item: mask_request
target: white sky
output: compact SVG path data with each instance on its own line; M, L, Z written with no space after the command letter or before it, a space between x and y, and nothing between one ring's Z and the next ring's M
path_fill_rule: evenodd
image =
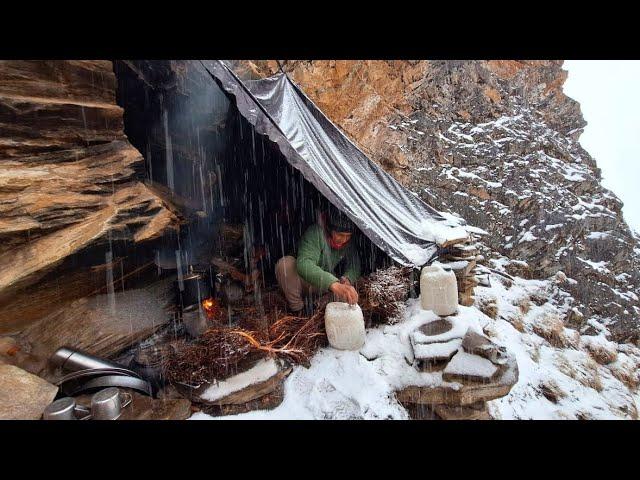
M579 102L584 117L588 124L580 138L580 143L593 157L602 171L603 186L611 190L624 202L623 213L626 221L634 229L640 232L640 61L613 61L571 60L565 62L563 68L570 73L564 87L565 94Z

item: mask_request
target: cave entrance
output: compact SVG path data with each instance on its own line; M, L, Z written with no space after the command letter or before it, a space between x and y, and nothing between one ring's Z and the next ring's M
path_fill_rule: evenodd
M294 255L298 241L308 226L322 219L323 214L333 207L321 193L287 162L276 144L257 132L236 108L233 97L225 93L197 61L114 61L114 68L118 80L117 101L124 110L125 132L131 143L144 155L146 182L183 210L185 221L177 233L165 236L153 246L158 269L176 272L178 279L188 276L192 269L209 271L212 284L229 265L245 275L256 269L260 272L259 280L250 289L259 303L262 291L275 289L274 265L283 255ZM392 261L363 234L355 234L354 239L358 246L365 274ZM211 285L216 290L228 285Z

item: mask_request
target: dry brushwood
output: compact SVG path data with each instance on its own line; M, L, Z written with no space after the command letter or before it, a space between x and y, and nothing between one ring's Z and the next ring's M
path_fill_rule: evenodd
M326 335L324 329L324 312L328 299L322 299L315 313L310 317L302 317L287 315L279 316L278 305L272 305L273 309L265 307L265 315L277 319L267 328L218 327L206 331L197 339L190 343L183 341L174 342L171 349L164 362L163 368L168 381L193 386L227 377L237 371L242 361L266 356L279 356L297 364L307 365L312 355L322 346L326 344ZM252 318L254 311L247 307L248 317ZM240 323L247 327L253 323L249 320ZM257 327L261 322L253 322Z
M380 269L359 281L358 286L359 302L364 315L367 321L380 321L392 324L397 322L402 316L408 296L412 278L412 268L394 266L384 269Z

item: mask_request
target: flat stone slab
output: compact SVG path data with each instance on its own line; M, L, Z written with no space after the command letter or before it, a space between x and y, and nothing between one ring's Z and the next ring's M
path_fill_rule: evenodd
M447 342L423 344L412 344L415 359L420 360L426 360L430 362L437 362L451 359L458 350L461 345L462 341L461 339L454 339Z
M0 364L0 419L29 420L40 420L45 408L54 400L58 391L58 387L41 378L13 365Z
M204 413L214 416L220 416L235 415L245 413L256 410L270 410L275 408L281 404L284 399L284 387L281 383L268 393L260 397L245 403L241 404L213 405L201 405L201 408Z
M469 380L483 382L481 381L489 382L498 374L499 368L488 359L462 351L458 351L448 364L443 373L443 380L448 381L462 381Z
M458 338L462 338L465 334L468 328L468 323L454 316L451 316L446 319L440 319L424 324L420 326L410 334L411 342L415 345L422 344L446 342Z
M434 387L409 386L396 392L396 397L399 402L432 405L444 404L449 405L469 405L480 401L484 402L505 396L518 381L518 366L514 357L509 357L505 365L500 367L497 378L489 382L476 382L467 380L453 383L447 383Z

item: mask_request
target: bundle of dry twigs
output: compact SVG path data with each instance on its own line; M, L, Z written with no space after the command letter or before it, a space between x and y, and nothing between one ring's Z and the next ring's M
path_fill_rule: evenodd
M226 377L239 370L239 365L243 362L266 356L277 356L298 364L308 365L309 360L318 349L327 343L324 327L324 311L330 299L328 295L319 300L314 314L309 317L289 315L285 310L285 301L279 294L268 292L263 296L260 309L250 303L242 307L242 317L238 326L218 327L210 329L192 342L180 341L174 342L164 362L164 369L167 380L188 385L197 385ZM376 271L358 282L359 302L367 321L397 322L402 315L411 284L412 271L410 267L393 267Z
M412 267L392 267L378 270L359 281L357 287L359 295L359 302L364 315L367 322L383 322L391 324L396 323L401 317L404 311L406 301L408 297L412 279Z
M317 350L326 343L326 335L324 329L324 311L328 300L321 300L315 313L310 317L301 317L279 313L276 305L273 310L264 309L270 317L280 316L267 329L259 328L260 322L241 322L242 326L236 327L218 327L208 330L192 342L180 341L173 343L169 353L164 360L164 372L168 381L194 386L217 379L224 378L237 371L241 362L265 356L278 356L298 364L308 365L309 360Z

